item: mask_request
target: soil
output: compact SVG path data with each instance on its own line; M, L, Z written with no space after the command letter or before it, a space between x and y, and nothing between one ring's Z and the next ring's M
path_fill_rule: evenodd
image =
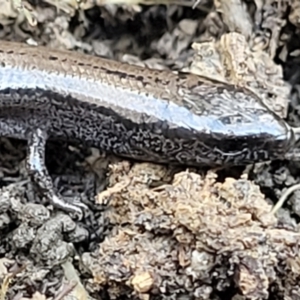
M79 221L72 219L68 214L53 207L39 195L25 168L26 142L1 137L0 143L0 299L211 299L215 300L226 299L300 299L300 230L298 224L300 213L300 190L296 190L275 214L271 210L287 189L300 182L299 162L291 160L274 161L226 170L207 170L176 168L147 163L130 161L108 155L97 149L59 142L48 142L45 162L58 192L68 199L79 199L90 207L91 213ZM88 0L81 2L74 0L46 0L42 1L0 0L0 40L16 41L58 49L66 49L157 69L182 70L247 87L257 93L268 107L292 126L300 126L300 3L296 0L203 0L198 2L165 0L126 1Z

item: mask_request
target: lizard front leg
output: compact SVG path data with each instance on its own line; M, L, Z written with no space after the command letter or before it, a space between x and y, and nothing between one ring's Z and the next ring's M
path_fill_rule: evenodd
M26 167L33 180L38 186L41 190L44 196L56 207L65 211L75 214L76 217L80 219L83 217L83 210L87 208L84 204L76 204L69 203L56 194L55 191L52 180L45 165L45 150L47 138L47 131L42 129L38 128L31 131L28 136L28 145L26 163Z
M47 129L42 126L35 128L29 128L13 118L0 118L0 136L11 137L19 139L24 139L28 140L27 149L26 167L33 180L38 186L43 194L53 206L73 214L80 219L83 217L83 211L88 208L83 204L77 203L75 204L69 203L56 194L51 177L50 176L45 165L45 150L47 138Z

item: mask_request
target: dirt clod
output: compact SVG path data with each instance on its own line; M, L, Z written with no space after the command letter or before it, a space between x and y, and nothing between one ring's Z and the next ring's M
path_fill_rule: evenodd
M82 221L74 220L67 214L51 206L38 194L25 169L26 142L0 137L0 299L174 299L299 300L300 257L299 192L294 192L275 216L271 211L273 206L287 189L300 182L298 161L275 161L227 170L212 170L173 168L154 164L131 162L102 153L100 149L92 149L57 141L48 141L46 162L56 189L70 201L81 201L91 209ZM114 0L54 1L0 0L0 39L87 53L146 67L191 72L251 89L260 97L267 107L293 126L298 127L300 123L300 48L300 8L298 0L207 0L203 1L175 0Z

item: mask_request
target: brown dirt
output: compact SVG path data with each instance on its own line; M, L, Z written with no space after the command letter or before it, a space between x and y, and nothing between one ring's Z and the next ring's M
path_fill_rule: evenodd
M294 193L274 217L270 211L277 200L288 187L300 182L298 162L277 161L229 170L210 171L177 169L145 163L135 163L101 154L99 150L52 142L47 146L47 164L56 187L63 196L71 198L78 197L93 208L93 213L80 222L73 221L66 213L54 209L36 194L24 167L26 144L22 141L0 138L0 278L1 282L0 299L141 299L300 299L299 207L300 191ZM300 8L298 0L237 0L201 1L193 8L194 3L187 1L168 2L118 3L88 0L78 8L75 0L12 1L0 0L0 39L34 43L52 48L68 49L159 69L185 70L246 86L259 94L268 107L293 126L299 126L300 58Z

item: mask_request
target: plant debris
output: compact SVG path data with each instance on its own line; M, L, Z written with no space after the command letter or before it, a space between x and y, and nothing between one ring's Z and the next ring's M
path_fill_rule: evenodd
M300 182L298 162L290 161L270 162L228 170L205 170L174 168L145 163L135 163L102 153L100 149L86 149L80 145L48 141L46 163L56 188L66 199L83 202L90 207L90 212L81 222L71 219L69 215L54 208L39 196L24 167L26 142L0 137L0 299L182 299L236 299L265 300L298 299L300 293L299 214L300 192L296 190L274 216L272 212L274 205L287 189ZM1 39L81 52L156 69L170 69L175 72L185 71L246 87L254 91L271 110L295 127L300 126L300 29L300 8L298 0L203 0L199 1L179 0L81 0L46 1L0 0L0 26Z

